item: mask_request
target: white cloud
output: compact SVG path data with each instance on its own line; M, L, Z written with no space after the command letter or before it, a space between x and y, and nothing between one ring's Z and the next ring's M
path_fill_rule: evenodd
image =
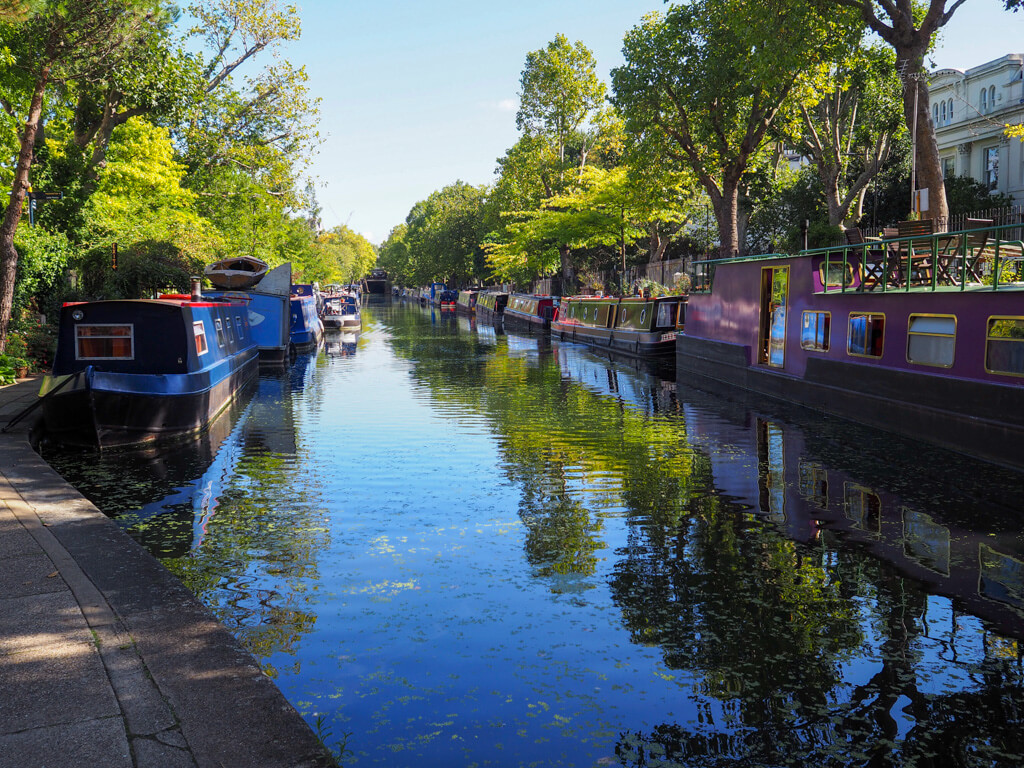
M501 112L513 112L517 111L519 104L518 100L516 99L509 98L490 103L488 106Z

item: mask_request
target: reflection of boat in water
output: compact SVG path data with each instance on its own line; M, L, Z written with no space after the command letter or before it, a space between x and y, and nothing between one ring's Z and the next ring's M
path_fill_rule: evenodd
M656 361L642 363L638 368L636 358L625 358L623 362L617 363L580 347L553 342L552 347L563 377L578 383L599 396L613 398L629 405L640 412L650 414L675 410L675 381L672 377L664 378L660 375L667 371L671 374L675 370L658 365Z
M848 544L862 548L923 585L927 591L952 598L961 609L990 622L1002 633L1024 638L1024 537L1020 533L1024 511L1006 506L1006 501L1024 498L1024 478L939 449L926 462L935 468L925 475L921 444L899 445L898 437L838 421L826 426L790 406L783 418L762 414L744 399L729 403L689 388L678 390L679 401L685 400L686 431L691 444L708 456L715 486L727 497L776 525L791 539L809 543L824 535L838 535Z
M356 354L360 331L338 331L336 332L331 332L325 335L325 351L328 356L335 357L348 357Z
M253 287L260 282L269 269L269 264L253 256L239 256L222 259L205 267L204 274L216 288L224 290L243 290Z

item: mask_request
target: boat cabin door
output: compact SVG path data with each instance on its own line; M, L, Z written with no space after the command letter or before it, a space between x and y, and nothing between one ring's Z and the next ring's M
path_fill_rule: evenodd
M760 300L760 313L758 347L758 363L783 369L785 361L785 339L788 301L789 266L782 267L766 267L762 269Z

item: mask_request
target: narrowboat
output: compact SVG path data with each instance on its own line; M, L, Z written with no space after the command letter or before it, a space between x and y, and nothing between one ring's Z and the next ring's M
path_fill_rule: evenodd
M496 291L482 291L478 297L476 307L476 312L479 319L492 321L496 319L501 319L509 298L509 294L504 292Z
M680 382L723 382L1010 466L1024 467L1024 456L1019 449L1024 435L1024 288L1017 271L1022 251L1018 227L990 227L955 232L897 238L783 255L723 259L695 264L684 333L677 339L677 369Z
M638 297L580 296L563 298L551 326L552 336L562 340L580 342L605 350L638 357L673 356L676 350L676 338L683 325L687 297L677 295L652 298Z
M447 311L455 311L458 298L458 292L452 289L443 289L435 294L435 304L441 309Z
M291 284L291 297L313 297L315 310L319 315L323 308L323 296L317 283L310 284Z
M222 259L205 267L204 273L209 281L217 288L224 290L244 290L257 285L269 270L269 264L253 256L239 256Z
M247 308L247 317L252 335L259 351L259 363L262 368L279 368L287 365L289 361L290 329L290 304L291 264L283 264L269 271L256 286L245 291L215 291L203 293L205 297L215 301L244 302Z
M366 293L372 295L386 295L389 293L388 282L388 272L382 269L373 269L369 277L365 278L363 282L365 286Z
M360 309L358 299L354 294L348 293L327 296L324 301L324 309L322 320L325 329L346 329L353 330L361 327Z
M46 436L64 444L98 448L141 446L162 439L200 433L254 377L258 370L258 349L249 326L246 304L204 300L196 291L194 295L166 295L154 300L116 300L65 304L61 311L57 346L52 373L44 377L40 391L43 423Z
M516 293L509 294L503 316L503 321L506 327L522 330L548 331L558 303L557 297L546 295L539 295Z
M323 325L318 313L314 297L310 295L293 296L290 300L290 348L293 353L301 353L315 350L321 343L323 336Z
M456 311L463 314L475 314L480 292L477 288L459 291L456 302Z

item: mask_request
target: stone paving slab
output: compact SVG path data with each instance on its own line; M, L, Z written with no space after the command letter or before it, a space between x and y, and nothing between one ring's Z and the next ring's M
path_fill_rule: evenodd
M171 768L327 768L336 762L284 696L237 641L175 577L55 473L29 445L31 418L7 434L0 434L0 768L92 767ZM38 381L0 389L0 425L35 399Z
M123 725L118 717L99 720L88 720L77 723L32 729L9 735L0 734L0 767L9 768L32 766L38 768L133 768L133 763ZM155 766L159 763L148 763Z

